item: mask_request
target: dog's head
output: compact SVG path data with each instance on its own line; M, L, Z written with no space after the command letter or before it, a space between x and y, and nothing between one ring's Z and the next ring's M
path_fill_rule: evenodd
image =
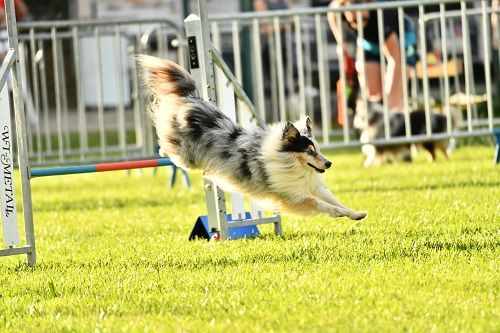
M312 123L309 117L305 117L294 124L287 122L283 127L281 151L289 153L294 155L294 160L299 162L304 168L312 172L324 173L326 169L331 167L332 163L329 161L320 153L318 145L312 133Z

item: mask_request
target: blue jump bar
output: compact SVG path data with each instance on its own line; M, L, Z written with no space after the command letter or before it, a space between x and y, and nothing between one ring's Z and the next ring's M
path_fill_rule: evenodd
M122 170L128 170L132 169L153 167L168 166L172 166L174 165L169 158L160 158L162 159L144 160L109 163L104 163L91 165L73 166L59 167L39 169L31 169L31 178L61 175L88 173Z
M40 177L52 176L57 175L64 175L84 173L91 173L96 172L96 165L85 165L81 166L77 166L59 167L39 169L31 169L31 178Z

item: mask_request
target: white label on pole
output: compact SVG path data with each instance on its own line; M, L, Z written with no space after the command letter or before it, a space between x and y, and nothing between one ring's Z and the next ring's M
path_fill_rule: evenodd
M1 181L0 186L0 195L4 244L7 246L14 246L19 244L19 231L17 221L14 187L13 167L12 140L10 109L10 105L7 84L0 88L0 177Z

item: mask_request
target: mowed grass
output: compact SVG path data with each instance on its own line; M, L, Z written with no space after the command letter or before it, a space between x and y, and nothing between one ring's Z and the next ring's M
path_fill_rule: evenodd
M120 172L34 179L32 183L38 258L37 268L27 268L23 257L0 258L0 332L205 332L500 332L500 167L492 164L493 147L465 147L457 150L449 162L441 160L431 166L421 154L412 164L387 165L366 170L361 167L362 157L358 151L326 152L335 165L325 175L328 185L341 201L357 209L368 209L369 215L363 222L356 222L324 216L306 217L283 216L284 237L276 237L271 226L260 227L263 235L257 239L210 243L203 241L188 242L187 238L197 216L205 212L201 174L191 173L193 185L189 191L179 183L172 191L167 186L167 171L162 169L155 177L150 169L141 174Z

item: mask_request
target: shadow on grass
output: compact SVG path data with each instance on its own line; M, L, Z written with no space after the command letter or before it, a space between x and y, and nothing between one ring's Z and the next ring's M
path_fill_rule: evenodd
M123 208L130 209L139 209L145 207L160 207L167 209L170 207L179 205L179 202L174 200L156 199L152 198L146 199L143 198L139 199L130 198L124 199L109 198L109 199L80 200L68 199L67 201L57 202L53 202L49 205L36 203L34 205L34 210L37 212L46 212L55 211L59 212L76 211L101 210L104 209L119 209ZM183 204L190 204L192 201L183 201Z
M342 192L347 193L354 193L377 192L398 191L429 190L452 189L461 189L469 187L490 188L496 188L500 186L500 182L490 181L481 181L457 182L452 182L445 184L442 183L438 184L418 184L398 185L384 186L379 183L375 186L362 186L357 188L343 189Z
M500 247L500 240L493 240L490 242L485 241L465 240L459 240L455 241L426 241L420 246L429 249L442 251L443 250L466 251L478 251L487 249L492 250Z
M329 233L329 237L346 237L346 242L326 243L317 238L304 242L304 238L309 238L301 234L294 234L286 237L268 236L259 237L255 240L235 241L240 243L238 248L243 250L231 255L231 250L224 246L219 247L214 250L214 244L209 244L204 241L194 242L173 251L166 251L147 260L137 260L141 253L130 253L129 257L122 255L116 258L109 256L88 261L69 260L65 262L56 261L42 262L37 266L37 270L92 269L100 269L121 270L127 268L134 268L162 270L189 270L193 271L232 268L243 265L256 265L275 264L279 266L294 267L295 265L320 264L347 262L362 266L371 265L377 262L388 262L402 260L418 261L427 260L437 255L443 251L448 252L470 253L478 251L493 251L500 246L500 241L494 238L481 240L431 240L411 242L410 240L388 246L380 246L377 241L370 245L365 238L347 242L348 235L341 233ZM21 265L10 269L14 271L32 271ZM185 255L185 250L191 254ZM327 239L328 235L320 238Z

